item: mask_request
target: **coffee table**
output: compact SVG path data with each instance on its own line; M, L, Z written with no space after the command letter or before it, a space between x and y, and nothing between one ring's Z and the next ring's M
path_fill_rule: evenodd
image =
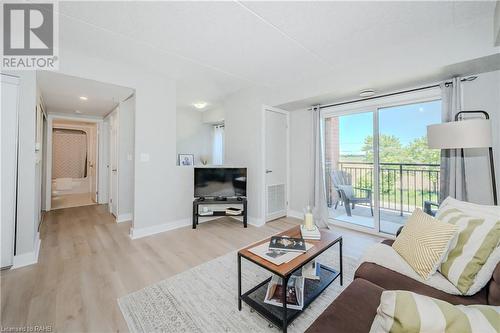
M270 237L246 247L238 251L238 308L241 312L242 306L242 301L246 303L252 308L285 332L287 331L287 326L303 311L336 279L340 277L340 285L343 285L342 264L342 236L330 230L320 230L321 234L321 240L305 240L314 246L306 252L286 263L280 265L276 265L249 251L249 249L264 243L269 243ZM282 307L268 304L264 302L265 295L267 290L267 285L271 278L266 279L249 290L242 294L241 281L241 257L259 266L280 277L281 277L283 285L287 285L288 281L293 274L300 275L300 269L335 244L339 244L339 261L340 265L339 269L331 268L321 264L320 276L320 280L305 279L304 292L304 305L302 310L287 309L287 305L285 299L286 293L283 292ZM278 234L278 236L301 237L300 228L301 227L297 226Z

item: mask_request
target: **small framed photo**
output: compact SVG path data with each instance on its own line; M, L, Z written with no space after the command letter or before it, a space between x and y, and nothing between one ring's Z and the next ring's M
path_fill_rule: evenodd
M193 166L194 164L194 155L192 154L178 154L178 162L180 166Z

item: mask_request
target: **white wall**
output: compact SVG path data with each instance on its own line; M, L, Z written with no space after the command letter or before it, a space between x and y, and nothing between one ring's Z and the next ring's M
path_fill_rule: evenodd
M312 113L308 110L299 110L290 112L290 178L291 182L290 187L289 210L294 212L302 213L302 210L309 205L311 186L311 159L312 153L311 149L312 131Z
M200 157L209 158L209 164L211 160L212 134L213 129L210 124L204 123L204 112L186 108L179 108L177 111L176 127L177 133L177 154L193 154L196 166L201 164Z
M500 178L500 71L479 74L477 79L473 81L463 83L462 88L462 110L483 110L488 112L492 121L493 139L494 144L493 149L496 170L495 171L497 182L497 192L500 198L500 190L499 186ZM465 151L466 161L466 166L468 193L468 200L475 203L490 204L493 202L491 189L491 178L489 170L489 166L488 153L487 149L469 149Z
M134 120L135 98L134 96L121 103L118 109L119 116L118 117L118 141L119 139L118 148L118 220L132 218L134 199L134 143L135 139L134 126Z
M218 107L202 112L202 119L204 123L206 123L215 124L224 122L225 117L225 113L223 108L222 107Z

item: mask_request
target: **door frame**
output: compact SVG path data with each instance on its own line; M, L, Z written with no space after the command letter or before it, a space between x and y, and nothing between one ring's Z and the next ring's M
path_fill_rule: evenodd
M379 111L380 109L436 100L442 98L440 87L436 87L414 92L403 93L390 96L361 101L350 104L328 108L322 111L321 116L322 122L327 118L361 113L372 112L373 116L373 130L374 176L373 182L374 188L374 227L372 228L357 225L337 220L333 218L329 218L330 223L334 225L354 230L385 237L395 238L395 236L380 230L380 208L379 188L380 190L379 177L380 168L379 161Z
M97 134L102 132L103 119L91 117L82 117L58 114L48 114L47 121L46 149L45 154L46 152L45 189L45 203L46 211L50 211L52 208L51 204L52 196L52 162L53 124L54 120L67 120L92 123L96 123L96 141L96 158L95 165L96 189L98 193L100 193L101 183L99 180L99 175L102 167L102 163L104 159L102 155L104 150L100 147L102 139ZM99 205L99 200L95 203ZM99 195L97 195L97 199L99 199Z
M286 196L285 217L289 212L290 184L290 115L289 111L266 105L263 104L261 114L261 144L262 148L261 153L261 170L260 174L262 175L261 186L262 188L261 193L262 195L261 206L263 210L262 214L263 218L263 224L280 217L272 217L268 218L267 213L267 199L266 176L266 128L266 112L274 112L286 115L287 128L286 135L286 177L285 194Z
M106 143L108 145L107 150L108 155L107 164L107 176L108 180L106 185L107 187L107 196L108 210L118 221L119 211L119 166L119 146L120 142L119 119L119 110L120 106L119 105L113 109L104 119L107 123L107 135L108 139ZM114 150L114 154L116 161L116 183L113 185L113 171L111 158L112 156L112 150ZM116 141L113 148L112 128L115 128L116 134ZM113 205L116 205L116 212L113 212ZM113 186L115 189L113 192ZM114 197L111 195L114 193Z

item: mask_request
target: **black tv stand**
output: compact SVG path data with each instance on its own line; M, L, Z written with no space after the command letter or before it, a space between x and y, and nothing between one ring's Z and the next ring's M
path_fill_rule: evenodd
M209 217L216 216L220 217L225 216L234 217L243 216L243 224L244 228L247 228L247 201L246 197L239 197L237 198L225 198L225 200L220 200L204 198L198 198L193 200L193 217L192 228L195 229L198 224L199 217ZM199 205L222 204L220 203L227 204L236 204L243 205L243 210L242 214L236 215L232 215L226 214L225 210L223 211L215 211L210 215L199 215Z

